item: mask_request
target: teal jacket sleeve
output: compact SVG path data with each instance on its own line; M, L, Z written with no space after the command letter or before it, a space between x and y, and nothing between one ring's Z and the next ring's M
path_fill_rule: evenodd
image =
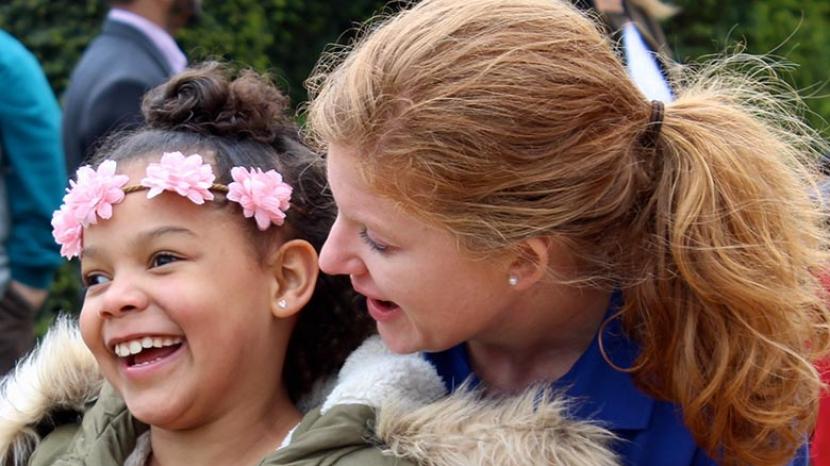
M0 30L0 104L0 147L2 151L3 173L9 206L11 225L7 246L11 267L12 278L32 287L44 289L50 285L54 272L61 263L59 250L51 234L51 215L59 206L67 178L60 134L60 108L43 72L34 56L19 41Z

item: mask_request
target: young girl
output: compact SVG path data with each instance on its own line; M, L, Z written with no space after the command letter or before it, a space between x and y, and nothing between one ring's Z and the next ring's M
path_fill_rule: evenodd
M372 338L350 356L333 388L324 382L367 334L369 322L353 303L353 294L344 279L317 275L317 254L334 216L319 159L297 140L297 130L283 114L284 99L273 86L249 71L232 80L216 64L184 73L151 93L145 101L146 128L119 138L99 153L93 167L81 167L54 219L55 235L66 256L80 255L86 293L79 327L90 356L66 321L47 337L41 349L4 384L0 400L0 453L5 463L40 465L295 465L335 464L342 466L409 465L431 435L430 465L460 464L437 459L445 454L481 465L475 454L498 458L480 450L479 439L515 458L498 464L528 464L509 450L517 445L506 432L487 430L471 441L461 427L473 416L448 421L432 414L418 425L400 423L395 413L411 413L445 393L439 376L429 364L416 356L394 356ZM529 420L512 430L529 454L540 455L539 445L556 445L548 450L559 458L577 458L582 465L611 465L613 457L605 446L610 435L601 428L563 420L559 409L533 409L533 399L504 409L525 414ZM374 429L374 409L388 401L398 406ZM300 403L322 403L301 421ZM386 442L398 445L394 455L381 452Z
M714 67L679 84L675 103L649 102L631 82L607 39L571 5L557 0L426 0L376 26L346 54L323 63L311 82L310 131L328 151L328 177L339 213L319 259L323 272L348 275L357 291L364 295L383 341L396 353L423 351L452 391L468 378L492 393L515 393L542 382L582 400L571 408L571 416L601 423L619 437L614 446L626 465L783 464L805 460L803 446L813 426L821 383L812 362L828 348L828 312L817 276L827 265L827 243L810 170L803 163L816 144L804 127L752 79Z
M184 73L145 99L146 129L120 137L98 154L96 163L80 169L53 221L55 237L67 257L80 256L83 281L87 289L80 317L80 332L108 384L85 423L103 423L97 442L47 438L32 458L33 464L50 464L54 458L100 458L106 453L116 464L253 464L277 449L302 416L294 403L320 376L332 373L368 334L365 324L356 316L348 284L330 277L317 278L316 254L332 217L315 155L299 143L294 126L284 114L286 99L268 82L249 72L231 81L220 67L213 65ZM128 417L109 389L113 389L141 426L121 422ZM85 424L79 437L91 436Z

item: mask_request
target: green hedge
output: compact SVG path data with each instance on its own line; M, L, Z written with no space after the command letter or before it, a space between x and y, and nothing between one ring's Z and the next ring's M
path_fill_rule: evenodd
M340 35L382 8L384 2L377 0L354 0L347 2L334 2L330 0L204 0L205 18L198 27L182 31L178 37L183 47L193 59L222 57L262 70L271 70L283 77L296 101L303 98L302 82L325 44L336 40ZM792 78L796 84L819 95L829 93L814 86L828 80L827 65L830 61L830 3L825 0L735 0L728 2L713 0L677 0L682 12L664 26L680 60L686 60L721 51L737 42L745 43L750 53L775 53L799 66ZM71 68L88 42L98 31L106 9L103 0L75 0L71 2L56 2L48 0L7 0L0 8L0 26L19 38L38 56L56 92L60 93L66 84ZM830 118L830 97L810 99L817 112ZM394 1L389 9L397 7Z
M830 0L733 0L726 2L715 0L684 0L675 2L682 8L681 13L665 24L669 39L681 62L695 61L699 57L732 49L737 45L745 46L747 53L768 54L778 59L792 64L795 68L784 77L799 90L814 114L807 117L826 137L830 137L830 53Z
M178 39L193 60L221 57L263 71L275 72L296 103L304 99L302 83L324 46L383 8L383 0L352 0L348 2L335 2L331 0L204 0L204 19L199 26L180 33ZM830 121L830 88L823 86L830 78L827 71L830 60L830 2L823 0L734 0L727 2L712 0L675 0L682 12L664 25L668 36L681 61L694 60L703 55L721 52L737 43L744 43L748 51L754 53L772 53L799 66L789 79L805 93L814 95L807 102L815 112ZM60 94L66 85L71 68L88 42L99 30L106 8L104 0L74 0L70 2L43 0L6 0L0 7L0 26L19 38L38 56L56 92ZM826 124L814 118L815 124L825 130ZM394 9L403 2L392 2L388 9Z
M272 71L297 104L306 97L302 84L324 46L332 41L348 39L349 31L383 7L383 0L352 0L346 3L327 0L204 0L205 17L199 26L180 33L178 40L193 61L209 58L222 58L263 71ZM826 0L735 0L728 2L712 0L676 0L682 12L665 24L667 35L680 61L691 61L703 55L721 52L739 43L745 44L747 51L755 53L773 53L799 66L787 77L799 88L812 95L807 104L816 112L810 120L827 135L827 125L821 118L830 119L830 89L823 85L828 79L827 69L830 62L830 3ZM38 56L55 91L59 95L65 87L72 67L89 41L98 33L106 8L103 0L52 1L48 0L4 0L0 7L0 26L19 38ZM44 314L46 319L60 309L77 309L78 279L72 266L66 266L61 270ZM401 2L396 2L387 7L393 11Z
M272 71L290 93L295 103L303 100L305 95L302 84L325 45L332 42L374 13L382 10L385 2L378 0L351 0L347 2L334 2L329 0L204 0L204 17L198 26L180 31L177 40L193 62L211 58L222 58L263 71ZM104 0L74 0L70 2L58 2L47 0L6 0L0 7L0 26L23 41L38 56L55 91L60 94L66 86L71 69L90 40L98 33L107 9Z

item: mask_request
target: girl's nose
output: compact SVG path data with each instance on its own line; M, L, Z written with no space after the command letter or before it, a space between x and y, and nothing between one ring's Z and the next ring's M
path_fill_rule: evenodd
M321 270L330 275L359 275L366 272L365 264L359 254L360 248L356 243L359 239L358 233L349 228L338 215L322 248L319 259L319 265Z
M102 297L101 306L99 312L102 317L119 317L126 313L131 312L140 311L146 309L149 303L149 298L146 292L134 281L127 277L123 277L118 279L113 279L104 293Z

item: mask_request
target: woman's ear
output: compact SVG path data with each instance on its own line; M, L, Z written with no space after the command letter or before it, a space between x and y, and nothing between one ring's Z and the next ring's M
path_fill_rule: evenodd
M274 273L274 286L271 295L271 308L274 315L279 318L286 318L292 316L301 310L309 301L314 291L318 275L317 254L312 245L304 240L295 239L286 242L277 250L271 263L271 268Z
M554 241L549 237L535 237L523 241L517 249L517 254L510 264L506 281L514 290L525 290L533 286L547 274L550 262L551 247Z

